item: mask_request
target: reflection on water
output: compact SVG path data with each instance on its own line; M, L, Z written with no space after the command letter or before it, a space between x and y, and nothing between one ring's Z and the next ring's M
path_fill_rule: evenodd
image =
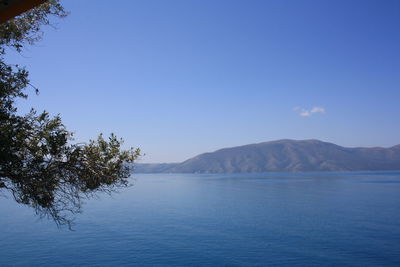
M16 179L7 183L0 183L0 196L13 199L18 203L31 207L40 218L46 218L52 220L58 226L66 226L71 229L76 214L81 213L83 202L94 198L100 194L109 194L116 193L119 189L127 187L130 185L126 179L122 179L117 180L112 183L104 182L104 179L93 179L97 181L88 189L84 179L57 179L57 177L50 177L43 174L43 177L34 179Z

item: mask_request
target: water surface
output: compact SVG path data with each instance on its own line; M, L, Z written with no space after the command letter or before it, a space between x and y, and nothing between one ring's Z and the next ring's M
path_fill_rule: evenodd
M137 175L133 186L111 197L105 195L87 202L84 206L84 213L77 216L73 232L58 228L49 220L39 220L29 208L16 204L10 199L0 198L0 266L116 266L120 265L143 266L268 266L400 266L400 172L383 172L379 173L272 174L196 175L171 174Z

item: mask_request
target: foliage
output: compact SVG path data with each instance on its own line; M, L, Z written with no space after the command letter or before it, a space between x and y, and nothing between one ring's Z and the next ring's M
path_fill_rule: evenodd
M51 117L47 112L38 112L33 109L26 115L18 115L15 101L19 98L28 98L25 89L30 86L28 70L20 66L7 64L4 59L7 49L14 49L20 52L26 44L32 45L42 37L41 27L45 25L51 25L49 17L51 15L61 18L67 15L63 8L57 0L51 0L39 6L12 20L0 25L0 190L10 191L17 202L33 207L40 216L46 216L54 219L57 224L71 226L73 215L81 211L82 199L93 195L98 192L112 192L121 187L127 186L133 162L140 154L139 149L122 150L122 141L112 134L106 141L102 135L86 144L72 144L72 133L68 131L62 122L60 116Z

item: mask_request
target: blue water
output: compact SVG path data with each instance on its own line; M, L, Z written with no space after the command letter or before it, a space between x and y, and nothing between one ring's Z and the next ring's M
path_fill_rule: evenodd
M378 173L283 174L231 175L136 175L133 186L111 197L106 195L87 201L83 208L84 212L77 216L74 231L57 228L51 220L39 220L29 208L14 203L12 199L0 198L0 266L238 266L400 266L400 172Z

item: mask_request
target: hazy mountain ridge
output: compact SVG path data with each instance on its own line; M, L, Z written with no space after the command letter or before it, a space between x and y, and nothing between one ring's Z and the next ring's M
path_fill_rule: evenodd
M269 172L305 172L328 171L369 171L400 170L400 144L389 148L376 147L366 148L362 147L350 148L340 146L332 143L324 142L317 140L291 140L286 139L221 149L214 152L204 153L180 163L146 164L136 164L136 172L143 173L246 173Z

